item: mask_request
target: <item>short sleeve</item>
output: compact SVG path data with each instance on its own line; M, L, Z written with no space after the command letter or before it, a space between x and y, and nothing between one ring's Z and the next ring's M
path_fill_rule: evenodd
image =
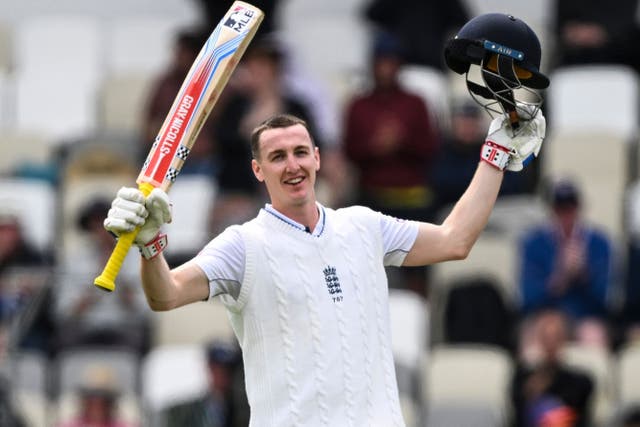
M384 255L384 265L389 266L398 266L402 265L403 261L415 242L418 234L418 223L415 221L405 220L382 214L379 214L383 245Z
M207 244L197 256L192 261L203 270L209 282L210 290L209 295L209 299L221 294L228 294L235 299L239 296L242 282L244 278L245 260L245 249L243 240L237 226L231 226Z

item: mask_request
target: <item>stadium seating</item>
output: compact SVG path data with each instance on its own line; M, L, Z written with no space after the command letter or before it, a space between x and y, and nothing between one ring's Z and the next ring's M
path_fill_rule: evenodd
M103 80L100 85L97 98L98 106L98 127L103 131L114 134L128 136L132 138L141 138L143 129L143 114L153 77L147 73L139 72L131 72L129 73L110 75Z
M48 250L52 248L54 239L56 203L56 194L51 184L41 180L12 178L0 179L0 206L18 214L28 241L41 250Z
M93 17L73 15L53 15L27 18L16 30L16 120L18 129L23 130L41 132L55 140L83 135L95 129L96 116L95 93L99 80L102 76L101 59L100 30L97 22Z
M28 132L10 131L8 130L3 133L2 142L3 146L11 148L4 151L0 159L0 175L10 176L20 172L25 169L30 168L36 168L49 169L53 164L54 151L52 148L52 144L42 135L37 134L33 132ZM0 87L0 98L2 97L1 93L2 89Z
M618 385L618 403L619 407L623 408L640 402L640 381L637 380L640 378L640 345L631 343L619 351L617 362L617 370L615 378Z
M230 322L223 304L218 298L210 302L200 302L165 312L155 312L151 314L153 334L153 344L157 346L180 345L203 345L211 340L218 339L226 340L232 339L233 335Z
M142 393L143 405L146 416L147 425L160 426L161 412L171 406L198 397L206 392L208 386L207 377L205 369L206 363L204 347L197 344L185 344L183 345L161 345L154 347L142 362Z
M110 75L121 76L131 73L145 73L151 78L156 75L169 63L172 53L174 35L183 24L182 20L166 15L148 17L134 16L126 16L112 20L111 24L106 32L106 48L105 65Z
M431 114L441 129L447 128L450 124L450 109L449 100L451 96L447 78L447 74L437 69L430 67L410 65L406 65L401 69L399 78L403 85L408 89L421 96L425 102Z
M9 360L10 369L8 373L15 399L15 404L20 414L30 426L43 426L47 425L50 408L48 397L49 376L48 363L46 357L41 353L34 351L20 351L11 353Z
M423 369L423 385L424 395L423 406L426 413L426 421L423 425L429 427L500 427L505 425L510 409L508 398L508 391L513 369L512 362L508 354L495 348L479 346L452 346L438 345L433 348Z
M592 419L595 425L604 425L612 416L616 396L615 391L614 377L612 374L614 363L613 359L607 351L599 348L576 344L570 344L563 351L562 358L568 365L585 372L591 377L594 383L593 403Z
M637 75L632 69L617 65L590 65L559 68L549 77L553 83L548 89L548 119L554 134L588 135L592 133L611 135L625 141L634 136L638 127L639 107L638 101L639 91L639 80Z
M426 354L429 341L429 315L427 301L415 292L408 290L391 288L389 292L392 346L403 413L407 423L411 424L410 420L415 420L419 414L420 396L419 389L420 385L418 381L422 358Z
M120 414L132 422L142 418L139 399L140 391L140 378L139 374L140 364L137 354L129 350L106 347L87 346L65 350L58 354L54 363L53 380L53 390L56 397L55 406L55 418L60 421L66 420L78 410L78 397L77 393L80 387L90 385L94 382L102 384L111 385L120 392L120 398L122 405Z
M166 225L165 230L171 237L171 242L167 249L167 256L186 254L193 256L212 238L209 233L210 213L213 208L217 191L215 183L209 176L198 174L186 174L179 177L170 189L173 206L173 219L171 223Z

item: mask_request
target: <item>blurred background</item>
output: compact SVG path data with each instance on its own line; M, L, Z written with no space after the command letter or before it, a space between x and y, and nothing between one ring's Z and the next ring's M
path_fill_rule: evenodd
M520 174L507 173L495 211L468 259L419 269L389 269L390 307L397 376L407 426L640 426L640 187L638 179L638 73L640 58L637 0L553 0L522 1L492 0L255 0L268 16L214 109L171 192L175 212L166 253L171 266L192 258L206 242L227 226L251 218L267 199L250 174L248 136L254 125L279 110L306 117L322 155L319 201L335 208L359 202L396 216L441 222L470 181L491 118L471 100L462 77L447 70L442 57L443 44L471 17L488 12L508 12L530 24L544 47L541 71L551 78L543 107L548 123L547 138L538 159ZM114 294L106 295L91 285L114 244L101 223L119 186L133 186L143 160L194 58L232 1L214 0L0 1L0 413L0 426L247 426L248 418L240 354L222 304L215 299L161 314L148 310L137 278L138 254L130 251Z

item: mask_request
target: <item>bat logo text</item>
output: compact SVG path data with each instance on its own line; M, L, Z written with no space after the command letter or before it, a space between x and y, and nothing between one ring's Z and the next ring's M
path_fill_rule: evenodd
M243 31L243 30L253 18L255 14L253 10L246 9L241 7L237 7L230 15L224 23L223 25L239 33Z
M194 98L187 94L182 100L170 123L166 137L164 138L160 147L160 155L163 156L170 154L175 143L181 134L184 123L193 104Z

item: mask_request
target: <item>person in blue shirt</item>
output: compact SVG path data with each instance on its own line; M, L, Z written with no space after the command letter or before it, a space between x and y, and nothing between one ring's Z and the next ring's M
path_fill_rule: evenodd
M578 187L571 180L563 179L552 184L550 195L551 214L549 222L527 231L521 243L520 288L522 301L521 314L527 317L543 309L552 308L559 309L567 315L573 324L574 338L578 341L602 345L607 345L607 322L608 314L607 299L613 272L612 245L608 236L596 228L585 223L582 218L581 199Z

